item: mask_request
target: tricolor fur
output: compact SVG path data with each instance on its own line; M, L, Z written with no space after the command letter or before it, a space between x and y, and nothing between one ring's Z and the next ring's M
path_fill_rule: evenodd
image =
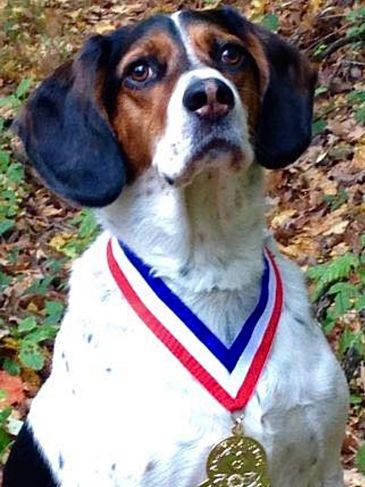
M153 269L226 346L230 345L258 299L263 268L263 246L268 246L275 255L284 284L284 307L270 357L244 413L246 432L261 442L268 455L272 487L343 487L339 455L346 417L347 391L344 377L317 324L312 319L301 272L278 254L273 240L264 232L263 166L273 169L293 162L309 144L315 75L305 59L281 39L250 23L230 8L203 13L184 12L170 16L157 16L107 35L92 37L74 60L63 66L34 93L18 122L18 131L35 166L51 188L72 201L94 208L105 231L74 266L70 284L69 306L56 341L52 373L33 403L29 418L13 450L5 474L4 487L175 487L195 487L205 479L205 460L212 446L229 435L233 416L206 391L140 321L121 294L107 265L106 250L110 235L120 239Z

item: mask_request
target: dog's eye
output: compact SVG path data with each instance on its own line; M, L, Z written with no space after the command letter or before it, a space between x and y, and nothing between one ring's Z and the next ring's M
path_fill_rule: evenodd
M241 62L243 58L243 54L242 49L238 46L232 45L228 45L224 47L223 48L221 52L221 60L224 64L233 66L237 65Z
M139 62L139 63L132 66L129 73L129 76L133 81L138 82L144 82L151 78L154 75L153 70L151 66L146 62Z

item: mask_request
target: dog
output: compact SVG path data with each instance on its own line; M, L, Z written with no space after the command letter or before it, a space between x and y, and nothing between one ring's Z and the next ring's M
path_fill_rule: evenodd
M33 402L28 417L12 449L4 474L4 487L193 487L200 486L344 487L339 457L349 403L346 380L320 329L312 317L301 270L281 256L264 223L263 168L276 169L293 163L310 144L313 97L316 75L306 58L281 38L252 23L231 7L202 12L182 11L172 15L157 15L109 34L92 36L72 61L63 65L32 94L17 123L17 130L38 173L55 192L74 203L94 209L104 231L73 266L67 311L56 339L52 372ZM256 447L228 448L232 426L234 438L248 436ZM256 455L253 471L244 463L250 454Z

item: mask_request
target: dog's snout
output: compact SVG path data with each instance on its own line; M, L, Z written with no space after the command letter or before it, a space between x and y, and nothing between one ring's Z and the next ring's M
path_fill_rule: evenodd
M220 79L212 78L206 79L196 80L191 83L186 90L183 99L183 104L188 111L197 114L199 117L209 119L217 119L222 118L228 114L234 107L234 94L230 87Z

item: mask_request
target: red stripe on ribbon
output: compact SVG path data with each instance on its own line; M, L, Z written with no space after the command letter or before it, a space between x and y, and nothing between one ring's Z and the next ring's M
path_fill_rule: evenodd
M110 270L118 286L130 305L141 319L155 335L207 390L218 402L231 412L244 408L248 402L253 392L264 367L270 351L281 314L283 302L283 287L280 274L274 258L267 248L268 255L274 269L276 280L276 293L273 311L265 334L236 398L227 393L222 387L201 365L188 351L164 326L147 308L131 286L118 264L113 254L111 239L107 246L107 259Z

